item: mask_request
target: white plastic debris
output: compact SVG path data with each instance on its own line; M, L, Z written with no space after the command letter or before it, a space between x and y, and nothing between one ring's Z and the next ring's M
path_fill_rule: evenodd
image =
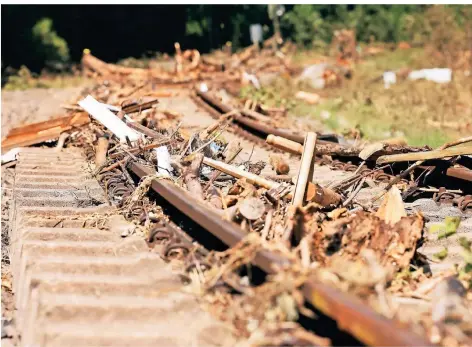
M254 74L250 74L244 71L243 70L243 75L242 77L243 81L246 81L251 83L256 89L260 89L261 87L260 83L258 79Z
M7 163L12 161L16 160L16 157L20 151L20 148L13 148L6 153L1 156L1 164Z
M207 91L209 90L207 85L205 84L207 83L201 83L200 86L200 91L203 93L209 92Z
M311 65L305 68L296 80L297 83L301 82L305 82L311 87L317 89L323 89L325 86L325 81L323 77L324 72L331 66L326 63L321 63L319 64Z
M438 83L447 83L451 82L452 78L452 70L448 68L435 68L433 69L426 69L411 71L408 77L411 80L425 79L431 81Z
M128 137L130 141L137 141L141 136L139 133L129 127L120 119L115 115L105 106L92 97L93 96L88 95L85 99L81 100L78 104L87 111L90 115L101 123L107 128L111 131L119 138L121 142L126 142L126 137Z
M387 71L383 73L383 77L384 85L385 89L389 89L391 85L395 84L397 81L395 72L389 71Z
M165 176L170 176L170 174L173 170L173 169L171 165L171 159L170 155L166 146L160 146L162 147L155 148L155 150L157 161L157 165L158 173Z

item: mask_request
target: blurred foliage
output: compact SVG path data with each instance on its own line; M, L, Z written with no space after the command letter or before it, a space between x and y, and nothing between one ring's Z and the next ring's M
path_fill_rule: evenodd
M5 85L3 86L3 90L24 90L34 88L60 88L84 85L84 79L81 75L59 74L61 75L56 74L52 75L43 74L39 76L37 74L33 73L25 66L21 66L18 71L8 71L8 76L5 77Z
M386 42L395 42L406 41L416 44L423 44L431 40L449 39L455 35L459 36L460 32L465 33L464 27L472 18L472 6L454 5L307 5L296 5L284 16L282 20L286 37L308 48L312 47L319 40L326 42L330 41L334 30L346 28L355 30L358 41L365 42L375 41Z
M69 60L76 62L80 60L84 48L88 48L105 61L115 61L128 57L140 58L147 51L173 53L173 43L178 41L183 49L195 48L204 53L220 48L230 42L234 51L251 44L249 29L251 24L260 23L264 30L264 39L272 36L274 31L275 7L271 9L266 5L185 5L115 6L111 8L104 6L65 6L5 5L2 17L2 23L4 44L3 67L11 66L17 68L25 64L33 71L39 72L48 62L63 63ZM306 48L324 48L332 41L332 31L345 28L355 30L358 42L398 42L404 40L419 46L434 40L436 48L445 49L460 42L460 47L464 46L464 36L472 37L470 26L472 18L472 6L456 5L350 5L302 4L304 5L285 5L285 12L280 19L283 38L291 40ZM454 56L445 58L454 61Z
M65 63L69 61L69 49L66 41L55 32L53 28L53 21L49 18L42 18L33 26L32 31L33 42L36 44L36 53L41 56L45 63L55 64L56 63Z

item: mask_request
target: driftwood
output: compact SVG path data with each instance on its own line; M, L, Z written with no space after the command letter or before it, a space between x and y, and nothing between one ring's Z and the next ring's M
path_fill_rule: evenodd
M225 160L225 163L229 164L230 163L235 159L240 152L241 152L242 148L239 144L239 143L235 146L232 146L232 147L228 149L228 153ZM220 176L222 172L220 171L215 171L210 178L209 181L203 190L207 190L216 179Z
M410 153L390 155L382 156L377 159L377 164L383 164L395 162L412 161L423 161L433 159L437 159L455 156L460 155L468 155L472 154L472 146L465 146L467 147L462 147L443 149L424 152Z
M131 113L144 111L151 108L156 104L158 103L158 99L154 99L149 101L140 103L136 102L131 103L127 105L122 105L122 111L126 113L127 114L131 114Z
M79 100L79 105L85 109L90 115L110 130L113 134L119 138L121 142L125 142L127 138L132 141L136 141L142 136L134 130L129 127L121 120L102 104L100 103L89 94L87 97L80 101Z

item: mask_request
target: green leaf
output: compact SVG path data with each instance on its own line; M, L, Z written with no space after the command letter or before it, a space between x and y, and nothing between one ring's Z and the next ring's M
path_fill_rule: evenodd
M471 244L472 244L470 240L469 240L465 237L460 237L458 241L459 245L465 249L465 250L470 251L471 251Z
M459 217L446 217L444 221L444 223L440 223L434 224L430 226L429 231L430 233L434 233L437 232L438 234L438 239L446 238L456 233L458 228L460 224L461 218Z
M446 217L444 222L446 226L446 230L449 232L456 232L458 227L459 227L461 221L461 217L448 217L450 216Z
M441 261L445 259L448 255L448 249L445 247L444 249L434 254L433 253L433 258L437 258L436 259Z
M443 230L444 230L445 227L443 223L438 223L430 225L429 230L430 233L438 233Z

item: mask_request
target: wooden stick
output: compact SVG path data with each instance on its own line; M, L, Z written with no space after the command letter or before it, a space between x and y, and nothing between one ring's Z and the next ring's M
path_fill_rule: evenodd
M436 159L455 156L460 155L468 155L472 154L472 146L468 146L464 147L457 147L445 149L422 152L400 154L388 155L382 156L377 159L376 164L383 164L395 162L414 161L423 161L432 159Z
M109 143L108 139L104 137L100 137L98 140L96 148L95 164L97 168L98 167L102 166L106 161L107 152L109 144Z
M303 145L285 138L273 135L268 135L266 142L280 149L296 154L302 154L303 152Z
M126 113L127 114L135 113L136 112L140 112L151 108L160 101L157 100L159 99L155 99L150 101L138 104L133 104L126 106L122 107L122 111Z
M145 135L154 139L162 139L163 135L162 135L157 132L153 130L134 121L126 120L126 124L131 128Z
M314 164L316 141L317 137L315 132L308 132L305 137L303 152L296 184L294 196L292 203L293 206L303 206L304 200L306 194L306 190L308 182L312 182L313 178Z
M237 178L246 178L249 183L268 189L276 188L280 185L275 182L267 180L259 176L233 166L220 161L215 160L206 157L202 160L204 164L214 168L225 173Z
M267 116L255 111L251 110L247 108L245 108L241 110L240 113L247 117L249 117L262 122L268 122L270 119L271 118Z

